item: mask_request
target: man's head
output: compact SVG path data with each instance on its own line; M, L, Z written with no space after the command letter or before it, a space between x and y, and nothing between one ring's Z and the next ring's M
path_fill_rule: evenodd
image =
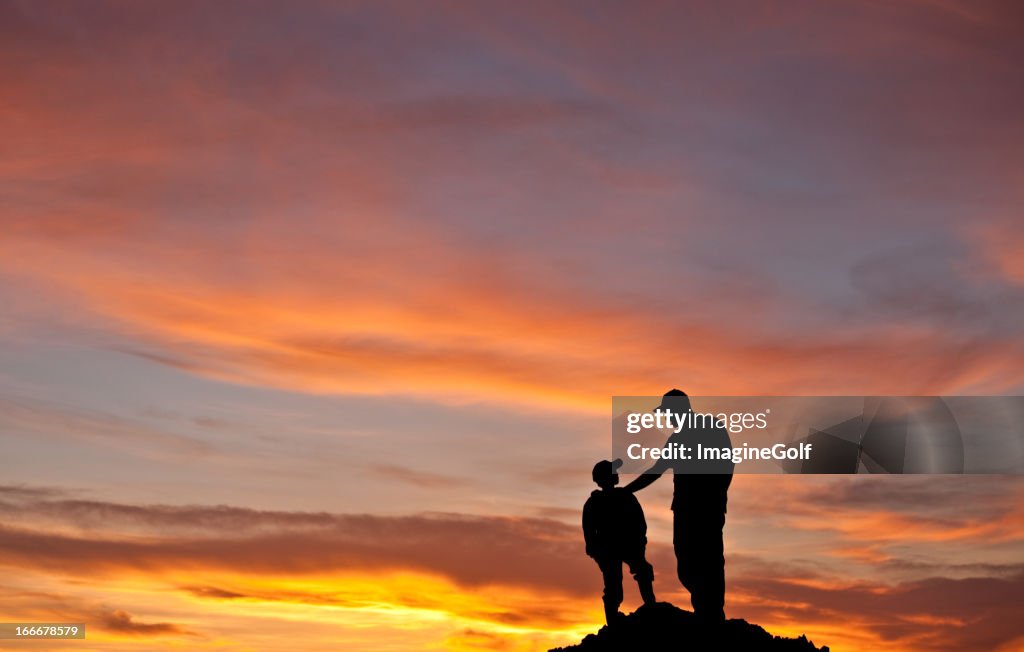
M688 395L680 389L672 389L664 394L661 404L655 409L667 410L676 415L682 415L691 410L691 406Z
M608 489L617 485L619 481L619 477L616 472L618 468L622 466L623 462L620 458L613 461L603 460L595 464L592 473L592 477L595 483L603 489Z

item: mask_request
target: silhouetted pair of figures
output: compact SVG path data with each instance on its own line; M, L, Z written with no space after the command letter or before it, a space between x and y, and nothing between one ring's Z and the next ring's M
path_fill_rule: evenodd
M593 470L593 478L600 488L592 493L583 508L583 527L587 554L596 560L604 579L604 610L609 626L621 615L618 610L623 598L621 565L626 564L635 578L645 605L654 603L653 568L646 558L646 523L643 510L633 493L652 484L670 469L674 474L673 515L673 540L679 580L689 592L695 616L702 621L712 623L724 621L724 600L725 590L723 532L727 507L727 492L732 480L733 462L725 460L697 467L695 461L662 459L623 488L619 488L617 471L622 460L597 462ZM712 426L699 428L683 428L668 439L668 444L681 444L694 451L698 442L705 447L732 447L726 428ZM691 410L689 398L680 390L674 389L665 394L658 409L667 410L680 417Z

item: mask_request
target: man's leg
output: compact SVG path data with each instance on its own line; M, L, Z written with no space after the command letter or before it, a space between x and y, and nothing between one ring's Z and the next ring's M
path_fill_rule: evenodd
M694 586L691 596L695 614L700 618L708 621L719 622L724 620L724 596L725 590L723 533L725 518L724 511L709 511L700 515L692 524L693 544L690 549L696 560L692 581Z
M687 520L682 513L675 512L673 522L673 542L677 563L677 574L681 584L691 593L691 603L693 603L695 587L694 582L694 567L693 563L694 555L692 548L692 533L688 531Z

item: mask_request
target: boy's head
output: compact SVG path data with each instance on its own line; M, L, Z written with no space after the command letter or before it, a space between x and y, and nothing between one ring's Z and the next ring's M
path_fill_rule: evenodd
M616 472L618 468L622 466L623 462L620 458L613 461L603 460L595 464L592 473L592 477L595 483L604 490L613 487L618 484L619 478Z

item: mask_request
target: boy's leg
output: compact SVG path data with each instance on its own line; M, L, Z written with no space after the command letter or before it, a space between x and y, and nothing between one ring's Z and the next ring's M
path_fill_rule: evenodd
M606 560L598 561L604 581L604 588L603 599L606 621L610 626L619 612L618 609L622 602L623 598L622 575L622 561L618 559Z
M644 603L648 605L653 604L656 602L653 586L654 575L653 570L653 566L646 560L644 548L641 548L636 555L632 556L626 560L629 569L637 583L639 591Z

